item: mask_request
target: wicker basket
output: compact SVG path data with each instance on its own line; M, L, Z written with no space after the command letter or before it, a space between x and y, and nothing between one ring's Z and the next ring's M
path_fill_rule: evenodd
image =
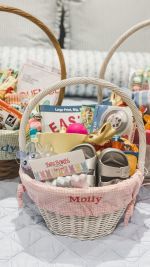
M25 151L26 143L25 130L29 117L30 113L37 103L44 97L58 88L70 85L83 84L93 84L99 86L106 87L112 90L122 97L123 99L131 109L135 118L138 127L140 140L138 168L133 176L129 179L117 184L104 187L92 187L84 189L53 187L48 184L31 179L20 167L20 176L22 184L19 185L18 190L18 198L20 206L22 205L22 193L26 191L32 200L33 200L40 210L43 217L49 229L52 233L62 235L74 237L84 240L85 239L94 239L112 233L125 210L125 223L127 223L132 213L136 197L143 180L144 164L145 160L146 142L144 127L142 119L138 110L133 102L124 92L116 86L106 81L94 78L84 78L72 78L58 82L53 85L49 88L38 94L30 103L26 109L21 122L19 137L19 143L20 151Z
M16 150L17 152L19 146L18 143L18 131L2 131L1 129L0 134L0 179L8 179L13 178L18 176L18 165L15 159L16 159ZM30 14L22 10L12 7L0 5L0 11L17 14L18 15L23 17L29 20L35 24L44 31L53 45L56 50L59 59L61 70L61 79L65 79L66 77L66 69L63 55L59 44L55 37L48 27L42 22L41 21ZM62 101L64 97L65 88L62 88L64 89L60 92L58 100L56 104L61 105ZM10 150L6 152L6 146L10 148L11 146L15 147L14 153L10 153Z
M105 78L105 75L107 67L109 63L109 62L116 51L124 42L125 41L131 36L139 30L140 30L146 27L150 26L150 20L145 20L147 21L143 21L137 24L132 27L118 38L114 43L108 52L101 66L100 73L100 78L103 79ZM145 168L146 168L145 176L145 180L149 180L150 182L149 162L148 157L150 151L149 149L149 145L147 145L146 160ZM98 95L98 99L101 104L103 97L102 93L101 88L99 88Z

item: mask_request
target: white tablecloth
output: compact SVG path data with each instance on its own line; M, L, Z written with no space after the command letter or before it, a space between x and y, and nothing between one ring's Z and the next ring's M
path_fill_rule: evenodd
M24 198L25 207L21 210L18 209L18 205L16 197L16 191L18 182L18 178L14 180L0 181L0 267L82 267L149 267L150 265L150 187L141 188L140 192L132 219L128 226L124 227L122 221L118 226L114 233L104 238L92 241L80 241L76 239L52 235L46 227L44 222L38 211L26 195Z

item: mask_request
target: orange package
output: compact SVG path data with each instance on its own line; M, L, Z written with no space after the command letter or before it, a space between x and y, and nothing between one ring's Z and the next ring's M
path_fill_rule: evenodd
M0 98L0 129L14 130L19 128L19 124L22 117L22 114L17 110L13 108L8 104L2 100Z

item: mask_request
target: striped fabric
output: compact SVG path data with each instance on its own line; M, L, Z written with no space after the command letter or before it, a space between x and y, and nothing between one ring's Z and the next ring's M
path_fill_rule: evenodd
M58 58L54 49L46 49L34 47L27 48L25 47L0 47L0 68L6 68L11 67L19 70L23 64L29 59L35 60L50 66L53 67L59 68ZM128 84L131 71L142 67L150 66L150 53L141 53L121 52L117 52L114 56L109 64L105 79L121 87L128 87ZM67 50L63 50L64 55L66 64L67 72L67 77L85 76L98 77L101 64L106 54L105 52L93 51ZM97 96L96 86L92 85L74 85L66 89L66 95L71 96L89 97L92 98ZM103 95L108 96L108 92L106 89Z

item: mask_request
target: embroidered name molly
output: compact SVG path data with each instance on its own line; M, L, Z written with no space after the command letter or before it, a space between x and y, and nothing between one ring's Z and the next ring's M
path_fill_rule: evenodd
M103 197L91 196L84 197L76 196L69 196L70 203L71 202L79 202L77 203L83 202L81 203L86 202L97 204L98 204L102 198Z

